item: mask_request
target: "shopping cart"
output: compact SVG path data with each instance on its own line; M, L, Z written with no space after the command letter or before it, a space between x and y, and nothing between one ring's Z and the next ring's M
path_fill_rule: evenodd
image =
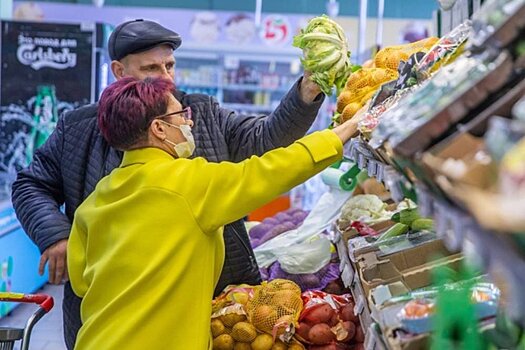
M27 322L24 328L20 328L0 327L0 350L12 350L16 341L21 340L20 349L23 350L27 350L29 347L30 338L33 327L41 318L53 308L54 302L53 298L51 296L43 294L30 294L12 293L0 292L0 302L8 302L31 303L38 304L39 306L38 310L34 312Z

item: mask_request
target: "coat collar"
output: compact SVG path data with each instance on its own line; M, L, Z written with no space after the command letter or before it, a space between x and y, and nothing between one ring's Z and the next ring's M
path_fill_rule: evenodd
M123 157L120 167L124 167L135 164L144 164L147 162L154 160L174 160L175 158L171 155L165 151L155 147L148 147L144 148L136 149L128 151L125 151Z

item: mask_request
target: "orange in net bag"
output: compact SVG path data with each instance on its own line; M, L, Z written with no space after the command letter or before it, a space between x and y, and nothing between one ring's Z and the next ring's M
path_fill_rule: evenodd
M385 68L397 71L400 61L406 61L412 55L418 52L426 52L435 44L440 40L436 37L428 37L430 38L423 39L416 42L402 45L398 45L386 47L378 51L374 59L375 66L379 68Z
M261 286L256 287L253 298L249 301L246 307L249 322L255 326L259 331L273 335L275 337L289 332L289 339L293 335L293 331L297 323L300 314L303 308L303 302L301 298L301 290L299 286L291 281L283 279L276 279L269 282L263 282Z

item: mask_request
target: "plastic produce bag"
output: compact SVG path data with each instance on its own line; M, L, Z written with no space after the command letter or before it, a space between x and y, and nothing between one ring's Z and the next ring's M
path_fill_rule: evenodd
M299 243L305 242L311 239L326 229L330 227L331 223L338 217L341 208L351 195L349 192L332 189L331 191L324 194L320 199L317 205L306 218L301 226L294 230L282 234L262 244L254 249L257 262L260 267L268 267L280 257L288 254L290 247Z
M331 258L331 244L329 240L323 236L318 239L310 242L306 242L292 246L288 249L288 253L279 257L278 260L283 270L288 273L293 274L300 274L315 273L328 264Z

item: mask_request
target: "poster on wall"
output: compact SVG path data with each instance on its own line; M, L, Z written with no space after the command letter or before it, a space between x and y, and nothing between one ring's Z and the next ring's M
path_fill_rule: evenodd
M93 28L80 25L6 21L1 21L1 30L0 109L0 199L8 197L11 185L16 176L16 172L29 164L34 151L44 143L55 127L59 115L63 112L90 102L93 98L92 79L93 43Z

